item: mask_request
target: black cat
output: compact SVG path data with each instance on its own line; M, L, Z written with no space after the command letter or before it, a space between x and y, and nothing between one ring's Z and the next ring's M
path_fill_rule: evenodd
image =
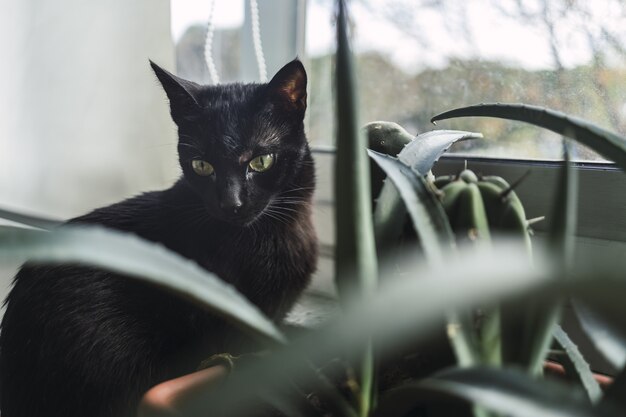
M311 203L314 185L314 166L302 125L306 107L306 71L298 59L284 66L269 83L202 86L179 78L151 63L169 99L172 117L179 130L179 160L184 175L166 191L146 193L73 219L69 223L98 224L132 233L162 244L197 263L233 285L272 319L280 322L309 281L317 260L317 243L311 220ZM210 315L162 291L99 269L71 265L45 266L25 265L17 275L8 298L0 336L1 417L121 417L134 415L142 393L157 383L195 370L201 360L213 354L224 352L237 353L252 349L236 331Z

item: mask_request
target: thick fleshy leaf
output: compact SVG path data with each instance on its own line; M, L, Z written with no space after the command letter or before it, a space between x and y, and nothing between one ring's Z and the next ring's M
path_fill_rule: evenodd
M55 220L38 216L22 213L14 210L10 210L5 208L0 208L0 219L4 219L20 224L36 228L48 230L58 226L62 224L62 221L58 220Z
M398 124L393 122L379 121L367 123L363 128L367 137L368 144L368 148L374 151L396 157L404 148L408 144L415 139L415 135L411 134Z
M450 258L455 245L453 233L444 210L435 194L422 175L395 158L369 150L369 155L388 176L377 204L375 215L375 222L377 242L383 251L389 248L399 237L402 232L406 211L408 211L428 261L437 264L443 263L446 257ZM458 360L461 365L474 365L479 355L477 346L473 340L471 327L464 318L465 314L449 311L448 335Z
M397 243L404 230L404 226L407 214L407 210L396 187L390 179L385 179L382 185L382 188L376 202L373 218L374 222L375 238L377 251L379 258L384 259L391 254L397 249ZM375 164L383 173L382 169Z
M416 172L421 175L426 175L432 168L435 163L451 145L458 141L470 139L482 138L483 134L470 132L450 130L434 130L419 135L405 147L397 156L399 160L410 167Z
M347 304L351 303L356 295L366 298L374 297L377 284L377 263L372 216L369 163L366 152L367 146L358 118L359 105L353 58L348 39L348 22L346 6L344 0L338 0L336 69L337 129L335 168L335 225L336 232L335 241L336 247L335 260L336 282L341 299ZM374 374L373 353L370 345L365 338L363 351L359 354L359 414L364 417L369 414L373 396Z
M382 400L375 416L407 415L413 409L433 403L433 398L441 400L441 396L447 396L451 399L461 399L502 414L515 417L615 417L623 415L623 411L608 405L594 408L580 391L575 391L567 386L551 381L534 379L517 370L482 368L454 369L438 373L434 377L390 391Z
M626 338L617 332L614 327L610 325L598 315L577 300L573 300L573 304L574 310L582 328L594 345L606 360L616 369L622 369L626 364Z
M552 110L541 107L522 104L508 104L496 103L494 104L479 104L455 109L438 114L431 119L433 123L450 118L480 116L522 121L551 130L555 132L569 137L589 147L608 159L613 161L626 172L626 138L622 136L602 128L585 120Z
M201 408L219 402L228 406L233 415L250 415L235 410L245 399L266 385L266 380L275 376L277 367L287 377L305 380L309 372L301 357L309 357L316 363L324 364L342 352L361 349L364 335L373 335L380 354L392 351L410 341L423 340L439 330L444 316L449 309L461 310L490 303L505 304L514 299L531 300L539 296L552 297L573 294L593 304L612 304L606 312L611 317L623 322L626 315L626 306L623 302L626 284L622 274L626 267L626 259L616 259L613 264L605 262L601 254L593 254L593 262L575 270L569 280L555 280L553 260L543 250L538 250L534 267L530 267L524 246L518 244L512 247L497 239L492 250L460 250L458 255L445 264L435 268L419 263L415 265L414 256L408 254L403 263L396 260L389 268L405 270L401 278L382 286L376 298L360 304L332 323L291 343L288 349L278 351L265 360L232 374L224 391L203 393L196 404ZM522 383L509 382L505 379L494 380L481 377L464 381L452 381L483 397L489 397L499 403L504 415L561 416L596 416L617 415L606 411L606 405L592 409L583 393L572 397L569 388L565 394L558 388L552 390L537 379L521 376ZM451 393L463 399L464 393ZM472 401L481 399L467 397Z
M558 180L554 194L555 196L552 211L551 226L548 237L551 246L556 255L560 257L562 266L565 270L569 268L573 260L576 228L577 224L578 184L578 171L571 165L571 151L567 140L563 140L563 151L564 161L560 171Z
M23 228L3 228L0 232L0 263L20 260L47 263L58 263L67 262L84 264L98 267L160 287L192 302L222 317L251 335L272 344L282 344L285 340L282 334L266 316L230 285L221 280L213 274L206 271L193 262L178 255L157 244L143 240L133 235L99 227L87 227L65 226L50 232Z
M574 169L571 163L570 151L568 142L564 139L563 146L564 163L560 170L559 177L554 193L555 197L552 210L551 227L548 234L549 248L558 260L557 266L562 273L561 279L566 278L567 272L571 267L574 254L575 236L577 224L578 188L578 171ZM556 326L561 314L561 303L550 302L546 304L534 301L529 304L525 320L525 328L527 333L524 339L528 344L528 352L522 352L528 355L529 367L531 372L537 374L541 372L549 348L552 341Z
M443 262L446 250L454 246L454 238L446 216L437 198L422 176L395 158L383 154L368 150L369 156L384 170L392 184L387 181L384 187L395 186L399 193L410 216L428 259L436 263Z
M209 406L216 402L225 402L235 416L235 408L243 403L246 396L252 395L265 385L265 380L274 376L278 367L283 374L301 382L311 377L302 357L308 357L315 363L324 364L345 352L362 350L363 337L373 335L376 348L382 354L394 351L405 343L423 340L439 332L449 309L464 310L474 306L511 297L533 296L547 291L551 268L538 258L534 268L530 267L523 246L516 244L511 246L508 242L498 241L494 251L481 250L463 251L443 265L433 267L417 261L412 253L388 266L389 270L403 270L402 278L382 284L376 298L355 305L335 321L297 340L292 340L288 348L278 350L265 360L231 375L226 391L205 393L198 401L198 407ZM238 415L246 415L245 409Z
M392 122L378 121L366 124L363 129L367 137L368 149L395 157L398 155L405 146L416 137L410 134L402 126ZM370 161L371 187L371 192L373 200L372 206L375 211L376 206L376 202L381 193L384 182L386 176L380 167L372 161Z
M598 401L602 395L599 384L594 377L589 365L580 352L578 348L563 329L557 325L554 331L554 337L557 343L566 353L577 375L575 375L578 380L586 392L590 400L594 403Z
M335 161L336 270L339 288L342 289L346 284L365 293L372 293L375 287L376 267L372 217L370 203L369 166L366 151L366 144L358 120L358 102L352 53L349 46L345 5L343 1L338 1L339 7L337 30L338 47L337 52L337 151ZM342 282L355 279L355 282Z

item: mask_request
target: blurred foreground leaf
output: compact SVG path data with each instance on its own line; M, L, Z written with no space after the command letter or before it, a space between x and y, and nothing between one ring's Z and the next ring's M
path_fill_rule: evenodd
M130 277L162 288L222 317L251 335L273 345L282 344L285 340L282 334L266 316L231 286L192 262L168 250L163 246L143 240L133 235L100 227L72 226L66 226L50 232L19 228L5 227L0 232L0 263L26 260L41 263L76 263L98 267Z
M4 208L0 208L0 218L24 225L36 228L48 230L58 226L62 224L62 221L58 220L55 220L38 216L26 214L13 210L6 209Z
M622 277L626 266L626 259L616 259L612 264L605 262L601 252L589 254L593 262L574 270L568 280L554 280L554 260L541 256L548 251L539 251L533 268L529 265L524 245L512 245L497 239L492 250L460 250L458 257L437 268L414 261L412 252L404 261L388 267L402 272L402 278L382 286L376 298L355 306L347 314L317 331L293 341L290 349L279 349L262 362L232 374L223 390L206 392L190 409L201 410L218 404L236 415L245 415L249 410L242 406L244 400L259 390L280 369L285 376L301 381L310 380L304 356L319 364L327 363L347 350L361 350L363 338L372 334L378 351L382 354L395 350L404 344L424 340L440 330L450 309L461 310L488 303L507 303L515 299L517 303L539 297L556 299L570 293L602 311L608 321L620 323L626 321L626 306L622 296L626 291L626 280ZM581 415L624 415L611 413L601 409L590 411L590 405L578 407L580 401L588 402L583 395L570 408L557 391L551 391L561 408L543 408L544 389L527 392L526 382L519 386L505 387L505 391L519 389L521 393L505 395L521 397L512 402L507 400L500 405L507 408L505 414L516 415L518 406L522 411L534 410L535 414L522 415L576 416ZM470 387L475 384L482 397L494 388L487 386L480 379L463 382ZM535 379L523 379L539 384ZM536 395L538 403L531 398Z
M375 294L377 282L377 264L372 216L369 163L366 152L367 146L358 117L359 106L353 58L348 39L348 20L346 6L344 0L338 0L336 69L337 129L335 168L335 214L336 218L335 255L335 279L340 296L346 305L357 296L368 300ZM375 375L372 346L367 337L363 341L363 346L358 355L359 411L360 417L368 417L374 396Z
M246 398L256 392L279 369L291 378L305 382L309 377L303 357L310 358L313 363L324 364L347 351L362 349L363 338L372 335L378 352L384 353L410 343L425 339L439 332L450 309L467 309L473 306L507 297L521 297L546 291L550 268L538 260L536 269L530 267L523 246L499 242L497 250L461 252L458 258L436 268L414 260L412 254L399 264L389 265L390 269L402 271L402 277L383 286L374 299L355 305L342 317L315 332L300 339L293 340L289 349L280 349L272 354L266 361L232 374L229 378L229 384L221 391L209 392L194 404L190 404L190 411L220 405L220 409L235 413L234 406L240 415L245 415L250 410L240 406Z
M613 417L623 416L623 411L611 406L593 407L581 392L573 390L566 385L546 380L538 380L516 370L484 368L474 368L472 369L454 369L441 372L425 380L392 390L381 401L381 407L374 416L405 416L415 407L428 405L432 398L447 396L451 399L462 399L507 416L520 417Z
M595 313L578 301L574 299L573 304L574 310L582 328L589 337L593 344L607 361L616 369L620 369L626 365L626 338L616 332L616 330Z

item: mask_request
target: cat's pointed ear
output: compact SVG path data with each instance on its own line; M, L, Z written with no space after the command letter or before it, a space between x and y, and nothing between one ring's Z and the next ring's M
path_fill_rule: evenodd
M268 84L270 94L284 103L290 108L303 112L306 108L307 90L306 92L307 82L307 75L303 65L297 58L280 69Z
M150 60L150 64L153 70L165 91L170 103L171 114L174 121L178 124L182 121L193 119L200 109L200 106L195 96L200 86L195 83L176 76L159 66Z

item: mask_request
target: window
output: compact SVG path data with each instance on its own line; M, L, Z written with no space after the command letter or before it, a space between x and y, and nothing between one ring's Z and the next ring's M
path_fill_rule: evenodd
M486 139L459 143L436 167L436 175L460 172L466 160L476 172L501 176L511 182L531 169L531 175L517 189L529 217L547 216L546 221L534 225L539 237L550 225L551 198L558 170L556 164L548 161L561 158L560 136L522 123L484 118L464 118L432 125L429 121L432 116L447 109L484 102L523 102L552 108L584 118L622 134L626 134L626 44L626 3L616 0L589 2L564 0L470 0L463 2L448 0L356 0L350 2L353 49L357 56L362 121L387 120L399 123L410 132L425 132L439 127L482 132ZM601 245L618 252L626 249L626 225L621 217L626 201L623 174L580 145L577 150L579 165L581 191L579 205L579 249L582 255L588 245ZM332 57L334 50L333 2L329 0L310 0L307 11L306 47L311 83L308 132L314 144L332 145L334 138L333 114ZM318 154L319 177L317 218L319 234L328 254L332 254L334 234L332 220L332 154Z
M447 109L484 102L520 102L548 107L587 119L616 132L626 133L626 34L626 4L619 0L604 0L591 2L564 0L471 0L462 2L451 0L363 0L351 2L353 45L358 57L358 62L363 121L386 120L398 122L411 132L424 132L434 128L429 121L432 116ZM456 144L454 151L463 154L509 158L559 159L561 150L558 136L523 124L492 119L476 118L441 122L438 127L482 132L486 140ZM308 9L307 46L314 82L327 83L327 73L333 46L331 18L333 6L330 0L310 0ZM319 85L312 87L311 136L332 137L332 127L327 122L331 117L328 94L319 94L329 87ZM577 156L582 160L598 160L598 156L581 146Z

